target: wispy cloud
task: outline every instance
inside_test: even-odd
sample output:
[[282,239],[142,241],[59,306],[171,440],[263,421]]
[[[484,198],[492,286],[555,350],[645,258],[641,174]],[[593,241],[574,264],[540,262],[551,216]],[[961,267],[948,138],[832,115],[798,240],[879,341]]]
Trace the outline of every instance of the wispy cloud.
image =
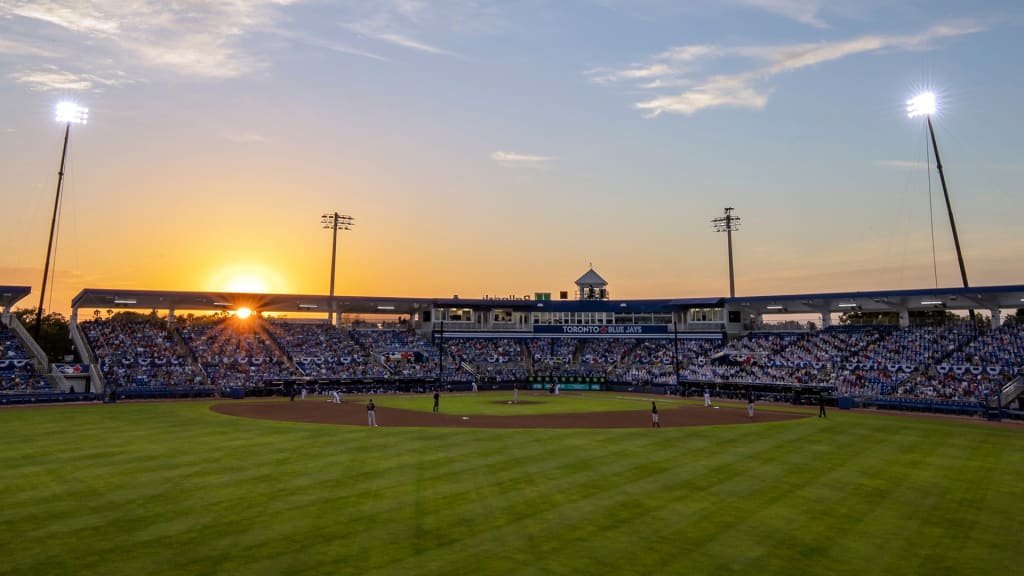
[[378,39],[408,48],[425,52],[436,54],[443,54],[448,55],[453,54],[449,51],[403,36],[399,34],[389,33],[376,35]]
[[260,68],[265,64],[260,59],[243,49],[243,39],[251,33],[272,29],[280,18],[280,9],[296,0],[238,0],[227,2],[166,2],[162,0],[109,0],[104,2],[84,0],[0,0],[0,19],[19,19],[36,23],[44,32],[47,27],[55,27],[71,33],[82,44],[88,43],[92,52],[106,50],[116,55],[118,61],[146,69],[155,68],[186,76],[209,78],[227,78],[236,77]]
[[375,20],[367,20],[345,24],[344,27],[363,37],[430,54],[458,56],[458,54],[413,38],[405,34],[395,32],[393,24],[386,18],[380,18]]
[[34,70],[24,70],[9,75],[16,83],[27,85],[31,90],[38,91],[58,90],[63,91],[89,91],[108,86],[118,86],[130,83],[126,78],[104,77],[94,74],[77,74],[59,69],[53,66],[45,66]]
[[553,157],[507,152],[498,150],[492,153],[490,157],[500,165],[508,167],[542,167],[547,166],[550,161],[554,159]]
[[125,3],[112,3],[103,10],[99,10],[92,2],[82,2],[55,0],[12,0],[0,2],[0,14],[11,15],[49,23],[74,32],[79,32],[97,36],[115,36],[120,29],[121,17],[116,15],[120,8],[126,8]]
[[[719,107],[764,109],[772,90],[769,81],[779,74],[798,70],[861,54],[895,51],[929,50],[937,40],[975,33],[984,29],[971,21],[959,21],[934,26],[920,33],[905,35],[868,35],[841,41],[782,45],[750,46],[691,45],[674,47],[653,56],[648,62],[636,63],[622,69],[600,68],[584,71],[597,84],[623,84],[645,91],[661,90],[672,87],[684,87],[681,93],[657,94],[634,103],[634,107],[651,117],[666,113],[691,115],[702,110]],[[715,62],[729,58],[729,64],[747,61],[747,70],[728,74],[714,74],[707,71]]]
[[818,28],[829,28],[828,24],[819,16],[821,0],[736,0],[741,4],[757,8]]
[[875,163],[880,166],[902,169],[915,169],[926,168],[927,164],[923,162],[917,161],[893,160],[880,160]]
[[288,34],[287,37],[294,41],[299,42],[318,47],[338,53],[375,59],[380,61],[389,62],[390,59],[372,52],[366,51],[333,41],[329,41],[316,38],[301,38],[296,35],[292,35]]

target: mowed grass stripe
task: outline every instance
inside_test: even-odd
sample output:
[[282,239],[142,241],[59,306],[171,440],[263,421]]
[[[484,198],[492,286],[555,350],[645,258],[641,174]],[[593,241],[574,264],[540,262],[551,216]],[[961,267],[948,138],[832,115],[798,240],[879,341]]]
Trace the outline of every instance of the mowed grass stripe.
[[[902,496],[907,484],[905,466],[917,467],[922,475],[931,474],[920,467],[924,462],[941,470],[959,452],[955,446],[940,451],[932,450],[923,458],[908,462],[906,450],[917,447],[914,442],[886,435],[883,443],[870,444],[870,450],[861,450],[856,459],[849,460],[819,481],[811,477],[789,498],[780,498],[762,513],[751,514],[749,520],[756,538],[771,545],[771,554],[756,554],[740,565],[755,564],[759,570],[771,565],[791,567],[807,556],[822,561],[818,568],[822,572],[862,573],[879,570],[879,561],[891,548],[899,558],[910,559],[920,554],[916,546],[929,540],[925,538],[909,543],[902,540],[906,527],[916,516],[915,504]],[[746,532],[742,526],[717,531],[723,538],[735,544]],[[711,570],[737,568],[736,553],[723,554],[720,564]],[[695,556],[702,558],[729,548],[720,544]],[[860,425],[853,435],[863,436],[864,427]],[[946,525],[946,536],[955,534]],[[877,434],[864,439],[878,441]]]
[[[589,466],[574,478],[577,485],[564,490],[558,485],[550,486],[535,503],[524,502],[533,513],[506,523],[505,527],[486,526],[487,531],[503,546],[487,550],[487,556],[498,558],[526,554],[517,558],[516,564],[529,565],[532,558],[589,557],[600,565],[621,560],[622,552],[614,547],[603,546],[586,554],[566,553],[577,546],[594,541],[591,536],[607,535],[609,531],[625,531],[632,534],[631,523],[639,519],[648,519],[645,529],[634,534],[649,534],[648,538],[657,538],[649,521],[648,509],[663,506],[665,498],[674,498],[672,488],[678,481],[679,465],[664,448],[665,436],[652,443],[656,446],[639,446],[629,452],[631,457],[602,458],[599,454],[582,456]],[[580,475],[594,475],[595,481],[579,485]],[[555,566],[545,564],[532,566],[547,573],[555,570]],[[442,557],[450,552],[444,549],[431,550],[428,555]],[[657,438],[661,431],[649,433],[647,440]],[[517,493],[514,497],[523,500],[530,496]],[[607,553],[621,559],[603,558]],[[410,561],[409,567],[421,561]],[[757,450],[757,446],[750,446],[748,450]],[[652,459],[651,453],[660,455]]]

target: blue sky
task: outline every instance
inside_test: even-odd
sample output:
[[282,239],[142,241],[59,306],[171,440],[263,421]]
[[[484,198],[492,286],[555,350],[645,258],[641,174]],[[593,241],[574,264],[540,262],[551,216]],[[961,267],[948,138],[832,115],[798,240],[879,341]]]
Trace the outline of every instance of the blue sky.
[[330,236],[316,225],[322,212],[337,210],[356,217],[356,229],[341,234],[338,293],[424,296],[517,294],[568,289],[590,262],[609,281],[613,297],[710,296],[728,293],[724,238],[708,222],[732,205],[744,224],[735,241],[738,294],[767,294],[958,285],[959,279],[937,176],[931,171],[931,218],[924,123],[903,113],[905,100],[924,88],[938,93],[940,110],[934,119],[971,280],[976,285],[1022,283],[1019,180],[1024,173],[1020,141],[1024,7],[1015,2],[746,0],[522,2],[444,1],[345,2],[269,0],[218,2],[0,0],[0,161],[6,215],[0,284],[39,284],[63,130],[51,119],[55,102],[70,97],[91,108],[89,125],[74,128],[62,213],[53,306],[62,309],[81,288],[214,289],[246,287],[278,292],[327,292]]

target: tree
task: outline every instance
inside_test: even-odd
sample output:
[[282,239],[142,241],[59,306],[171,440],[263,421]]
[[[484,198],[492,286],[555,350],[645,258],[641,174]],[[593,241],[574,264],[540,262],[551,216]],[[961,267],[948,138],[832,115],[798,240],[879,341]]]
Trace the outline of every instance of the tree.
[[[37,343],[47,355],[50,361],[63,361],[65,356],[74,354],[74,347],[70,338],[69,323],[59,312],[44,313],[41,319],[40,334],[36,339]],[[31,330],[35,322],[36,308],[21,308],[13,312],[23,326]]]
[[[899,312],[874,312],[852,311],[840,314],[839,321],[841,325],[899,325]],[[934,326],[943,325],[950,322],[963,321],[961,317],[948,310],[938,309],[936,310],[909,310],[908,315],[911,325],[929,325]]]
[[896,312],[870,312],[852,311],[843,313],[839,317],[839,323],[842,325],[891,325],[899,323],[899,314]]

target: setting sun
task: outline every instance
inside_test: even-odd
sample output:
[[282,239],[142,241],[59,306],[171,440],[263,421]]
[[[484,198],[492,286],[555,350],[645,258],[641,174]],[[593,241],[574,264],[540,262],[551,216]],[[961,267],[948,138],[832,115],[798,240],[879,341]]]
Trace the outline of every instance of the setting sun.
[[252,313],[252,310],[246,307],[242,307],[237,309],[235,313],[236,317],[243,320],[249,318]]

